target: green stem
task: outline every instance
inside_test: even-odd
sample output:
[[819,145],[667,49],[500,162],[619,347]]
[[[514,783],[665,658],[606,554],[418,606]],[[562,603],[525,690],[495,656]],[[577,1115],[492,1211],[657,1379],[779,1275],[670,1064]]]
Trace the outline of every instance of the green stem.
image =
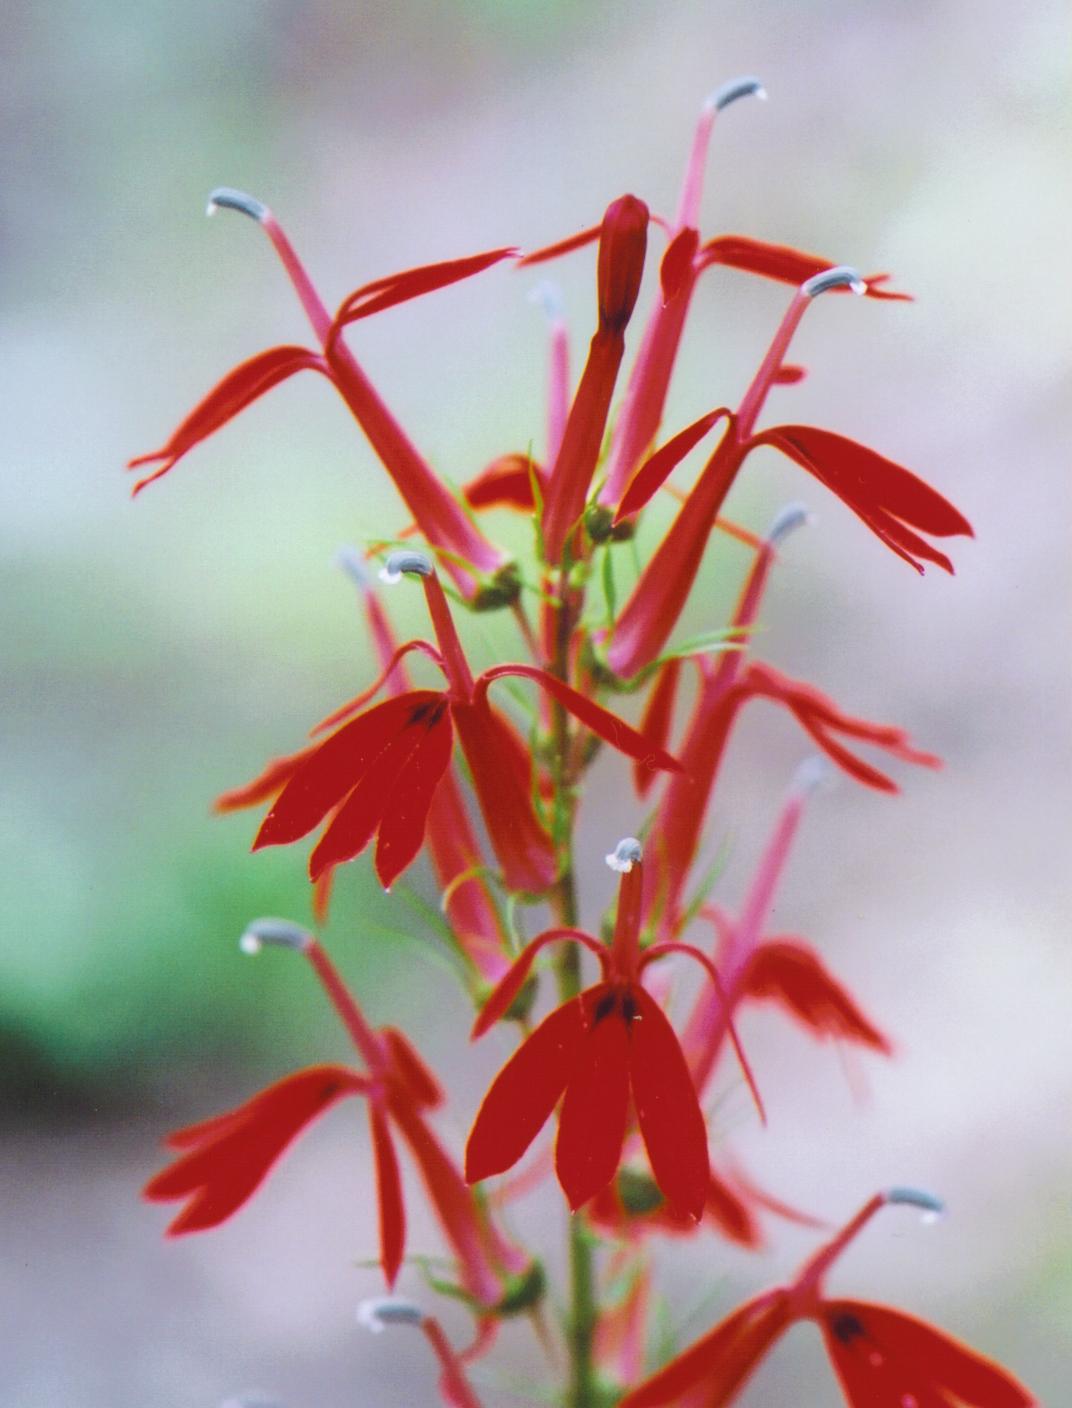
[[[597,1312],[593,1250],[582,1213],[572,1215],[569,1226],[570,1307],[567,1328],[570,1368],[567,1408],[596,1408],[597,1394],[593,1356]],[[573,741],[569,714],[556,700],[552,708],[555,835],[560,847],[560,875],[551,899],[558,924],[576,928],[578,920],[572,848],[574,785],[572,770]],[[553,673],[568,683],[569,647],[578,609],[563,581],[556,623],[555,658],[552,664]],[[562,946],[555,963],[560,1002],[569,1001],[582,991],[580,948],[572,944]]]

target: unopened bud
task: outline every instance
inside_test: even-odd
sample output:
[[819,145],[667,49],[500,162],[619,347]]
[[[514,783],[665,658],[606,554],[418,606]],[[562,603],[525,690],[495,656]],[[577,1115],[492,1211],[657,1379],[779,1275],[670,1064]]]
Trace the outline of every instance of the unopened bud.
[[632,871],[634,864],[640,863],[642,856],[642,845],[638,839],[631,837],[626,837],[619,842],[614,851],[605,857],[606,864],[613,870],[619,873],[628,873]]
[[812,276],[801,285],[801,293],[809,299],[830,290],[840,288],[848,288],[855,294],[861,296],[867,293],[867,285],[857,269],[851,266],[836,266]]
[[358,1323],[371,1332],[377,1334],[382,1333],[389,1325],[402,1324],[420,1326],[425,1318],[424,1312],[414,1303],[401,1298],[389,1297],[378,1297],[364,1300],[357,1306],[356,1315]]
[[720,112],[739,99],[749,96],[753,96],[762,101],[767,101],[768,94],[761,81],[754,76],[744,76],[728,81],[715,90],[707,101],[707,105],[715,111]]
[[434,569],[431,559],[425,554],[414,550],[400,550],[391,553],[378,574],[382,581],[391,585],[397,584],[405,574],[415,574],[425,577],[433,575]]
[[645,258],[649,212],[646,203],[628,193],[612,203],[605,213],[600,234],[597,273],[600,326],[607,331],[623,332],[632,314],[639,292]]
[[231,209],[245,214],[259,223],[263,222],[269,214],[268,208],[263,202],[237,189],[226,187],[218,187],[210,193],[206,207],[206,215],[211,216],[220,208]]
[[280,918],[264,917],[251,922],[239,939],[239,946],[242,952],[252,956],[257,954],[266,946],[280,947],[303,952],[313,943],[313,936],[295,923]]

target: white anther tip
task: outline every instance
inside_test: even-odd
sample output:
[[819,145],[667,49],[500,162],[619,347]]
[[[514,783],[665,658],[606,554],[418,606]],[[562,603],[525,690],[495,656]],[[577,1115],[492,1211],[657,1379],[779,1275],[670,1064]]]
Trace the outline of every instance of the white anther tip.
[[378,574],[380,580],[389,585],[396,585],[405,574],[414,574],[422,576],[431,576],[434,569],[430,558],[421,552],[410,550],[400,550],[391,553]]
[[399,1324],[420,1325],[425,1317],[420,1307],[413,1303],[400,1298],[388,1297],[378,1297],[364,1300],[357,1306],[356,1317],[359,1324],[374,1334],[382,1333],[389,1325]]
[[613,852],[605,856],[605,862],[611,870],[621,874],[631,873],[634,865],[640,862],[642,858],[642,845],[636,838],[628,837],[620,841]]

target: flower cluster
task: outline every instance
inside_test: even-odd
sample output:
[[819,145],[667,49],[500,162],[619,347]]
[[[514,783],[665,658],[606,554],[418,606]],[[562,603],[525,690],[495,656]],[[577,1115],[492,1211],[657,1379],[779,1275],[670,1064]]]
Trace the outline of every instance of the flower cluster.
[[[701,112],[676,216],[664,219],[631,193],[612,202],[598,223],[534,253],[503,247],[370,280],[329,313],[277,219],[258,199],[221,187],[208,204],[248,215],[267,235],[308,317],[316,345],[272,347],[227,373],[157,451],[131,463],[154,466],[134,492],[163,477],[204,439],[297,371],[315,370],[335,387],[399,492],[412,520],[391,542],[343,552],[381,669],[369,686],[312,727],[311,737],[217,799],[217,810],[264,809],[252,847],[292,845],[318,830],[308,858],[315,923],[325,924],[336,874],[374,845],[374,872],[389,890],[425,851],[474,1010],[473,1039],[508,1022],[519,1042],[480,1103],[462,1157],[435,1130],[445,1092],[403,1033],[372,1028],[311,928],[280,919],[254,920],[241,940],[246,952],[282,947],[306,960],[351,1038],[357,1062],[291,1072],[239,1106],[168,1136],[173,1160],[146,1185],[148,1199],[180,1203],[170,1235],[214,1228],[242,1208],[300,1133],[336,1103],[358,1096],[368,1112],[383,1279],[391,1292],[407,1259],[402,1153],[415,1170],[441,1227],[455,1275],[428,1284],[463,1300],[476,1318],[473,1345],[458,1353],[435,1318],[408,1300],[367,1301],[360,1316],[373,1331],[395,1322],[421,1328],[440,1366],[439,1395],[448,1405],[480,1405],[467,1366],[489,1350],[504,1316],[527,1313],[553,1365],[562,1361],[543,1311],[544,1258],[507,1232],[503,1208],[555,1173],[569,1206],[569,1288],[563,1296],[568,1408],[712,1408],[731,1403],[758,1363],[795,1321],[816,1320],[848,1404],[866,1408],[1024,1408],[1035,1400],[1006,1370],[898,1310],[826,1297],[824,1279],[850,1238],[886,1203],[939,1209],[931,1196],[899,1188],[876,1197],[808,1262],[792,1284],[756,1296],[653,1374],[644,1349],[655,1296],[652,1250],[659,1237],[727,1238],[746,1248],[764,1243],[770,1216],[821,1225],[761,1187],[730,1152],[708,1109],[729,1046],[761,1120],[767,1119],[756,1067],[737,1034],[736,1014],[750,1003],[774,1004],[811,1036],[890,1057],[892,1040],[803,937],[766,932],[776,890],[815,784],[834,769],[877,793],[898,791],[886,767],[939,765],[897,726],[861,719],[817,688],[755,657],[753,636],[779,555],[808,512],[792,504],[760,535],[723,517],[726,500],[753,450],[775,448],[844,502],[883,546],[914,568],[953,566],[937,542],[972,530],[942,494],[900,464],[827,428],[764,423],[770,394],[805,375],[788,357],[795,330],[826,292],[900,301],[886,278],[742,235],[700,236],[698,220],[708,145],[719,113],[762,88],[743,78],[714,93]],[[435,474],[365,372],[346,339],[359,321],[502,265],[542,265],[593,243],[596,247],[596,323],[575,388],[565,321],[552,288],[541,288],[550,323],[548,425],[542,456],[507,450],[454,491]],[[763,699],[791,715],[818,754],[804,759],[779,809],[739,913],[715,903],[703,861],[721,765],[743,706]],[[664,409],[694,290],[716,265],[787,285],[789,304],[742,399],[663,435]],[[606,855],[619,891],[601,926],[580,924],[573,838],[588,768],[606,747],[630,761],[637,801],[633,832]],[[683,641],[678,624],[717,529],[749,553],[730,621]],[[521,659],[476,667],[461,624],[471,611],[509,610]],[[367,566],[379,558],[384,582],[420,584],[428,635],[399,643]],[[533,526],[533,556],[519,563],[493,542],[495,513],[523,513]],[[653,238],[663,243],[654,298],[627,377],[622,371]],[[662,492],[679,504],[667,532],[653,542],[649,505]],[[674,470],[715,435],[686,491],[671,485]],[[698,980],[684,1012],[674,977],[686,958]],[[526,941],[521,920],[530,913],[541,929]],[[414,684],[415,663],[435,680]],[[540,1137],[554,1118],[553,1150]]]

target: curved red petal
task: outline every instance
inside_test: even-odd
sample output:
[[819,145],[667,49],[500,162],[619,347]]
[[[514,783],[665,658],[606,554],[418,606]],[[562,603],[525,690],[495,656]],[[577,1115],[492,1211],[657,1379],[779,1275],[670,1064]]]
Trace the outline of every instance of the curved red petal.
[[260,774],[248,783],[220,794],[213,802],[213,811],[223,814],[257,805],[277,795],[301,765],[315,752],[318,745],[313,744],[306,747],[295,753],[270,760]]
[[481,1105],[467,1143],[465,1159],[465,1178],[472,1184],[510,1168],[522,1156],[549,1117],[567,1084],[586,1031],[580,996],[557,1008],[532,1032],[497,1075]]
[[555,928],[539,935],[528,943],[489,995],[475,1021],[471,1033],[471,1039],[478,1039],[503,1017],[524,985],[536,957],[546,945],[553,942],[568,941],[579,942],[596,954],[606,972],[607,949],[582,931],[570,928]]
[[555,1146],[555,1170],[570,1206],[575,1211],[604,1189],[613,1179],[620,1161],[628,1108],[631,1016],[625,1007],[629,990],[600,983],[581,996],[587,1030],[569,1074]]
[[394,1074],[419,1106],[431,1109],[442,1105],[445,1097],[436,1078],[423,1061],[412,1044],[402,1032],[394,1028],[385,1028],[382,1032],[388,1051]]
[[[719,264],[798,286],[809,278],[834,266],[833,261],[786,246],[737,235],[722,235],[705,244],[700,252],[703,267]],[[868,295],[877,299],[912,301],[912,295],[886,290],[880,286],[888,280],[889,274],[870,275],[865,281]]]
[[384,888],[389,889],[398,875],[404,871],[416,856],[423,842],[433,796],[450,761],[453,750],[453,731],[449,712],[444,701],[442,714],[427,725],[427,730],[392,784],[379,828],[375,862],[377,873]]
[[849,992],[832,977],[815,951],[797,939],[765,941],[754,953],[743,979],[746,996],[755,999],[776,1001],[819,1037],[829,1036],[858,1042],[888,1055],[892,1053],[892,1045],[886,1037],[862,1012]]
[[639,1012],[629,1028],[631,1047],[629,1059],[630,1078],[637,1117],[655,1179],[673,1209],[699,1221],[708,1195],[710,1175],[706,1127],[688,1066],[676,1035],[668,1019],[649,994],[638,985],[629,990]]
[[511,453],[501,456],[487,465],[482,472],[461,488],[467,503],[476,510],[502,506],[530,512],[534,510],[533,479],[543,487],[546,477],[542,468],[525,455]]
[[376,1100],[370,1100],[369,1105],[370,1132],[374,1156],[379,1227],[381,1262],[388,1288],[393,1289],[404,1252],[406,1222],[398,1160],[385,1114]]
[[671,241],[664,252],[660,267],[660,281],[663,303],[668,303],[679,294],[689,281],[693,270],[693,263],[699,243],[699,233],[694,227],[684,226]]
[[598,239],[602,228],[602,221],[573,235],[529,253],[523,253],[517,262],[519,268],[553,259],[594,242]]
[[622,1399],[619,1408],[671,1408],[693,1389],[702,1392],[704,1408],[727,1408],[775,1339],[789,1326],[790,1313],[785,1292],[767,1292],[739,1308],[695,1344],[671,1361],[667,1366]]
[[[674,657],[666,662],[659,670],[655,686],[651,692],[641,720],[640,731],[655,750],[664,751],[669,740],[682,665],[680,657]],[[634,765],[634,785],[639,797],[645,797],[655,779],[656,773],[651,767],[638,761]]]
[[700,440],[722,419],[727,419],[732,426],[733,416],[727,408],[721,407],[706,414],[676,434],[649,457],[637,470],[630,481],[615,516],[615,522],[619,522],[637,512],[647,504],[677,466]]
[[355,787],[372,763],[411,720],[414,714],[429,707],[443,697],[439,692],[424,690],[401,695],[381,703],[344,726],[313,749],[292,776],[266,817],[254,842],[254,848],[291,842],[306,834]]
[[519,252],[515,247],[504,247],[474,255],[417,267],[371,281],[357,289],[345,299],[335,318],[332,331],[333,336],[346,325],[401,303],[437,290],[474,275]]

